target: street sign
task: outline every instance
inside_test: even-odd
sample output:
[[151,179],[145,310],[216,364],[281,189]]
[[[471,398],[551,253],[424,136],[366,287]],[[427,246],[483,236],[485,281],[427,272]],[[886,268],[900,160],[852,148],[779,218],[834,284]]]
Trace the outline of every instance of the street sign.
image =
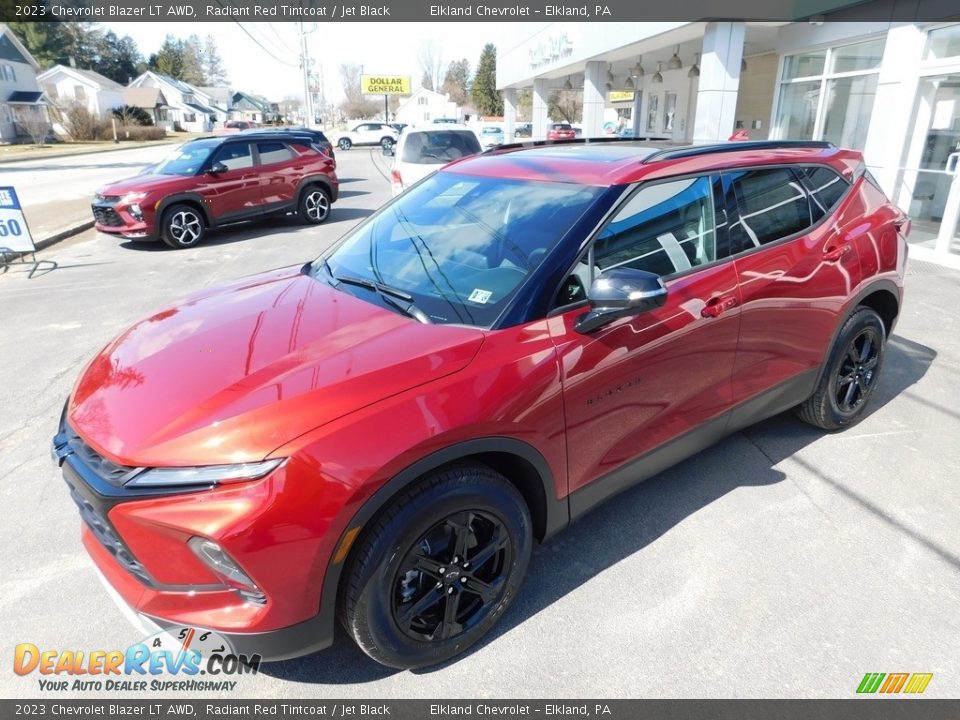
[[410,76],[397,76],[369,75],[365,74],[361,76],[361,86],[363,94],[387,94],[406,95],[410,94],[411,80]]
[[13,251],[31,253],[35,251],[35,247],[14,187],[0,187],[0,248],[5,248]]

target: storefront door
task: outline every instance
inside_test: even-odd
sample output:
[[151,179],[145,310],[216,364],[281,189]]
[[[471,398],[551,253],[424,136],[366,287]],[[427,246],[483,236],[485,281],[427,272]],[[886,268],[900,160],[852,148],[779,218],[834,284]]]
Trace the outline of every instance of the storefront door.
[[913,135],[909,142],[905,162],[901,169],[896,199],[900,207],[908,213],[914,223],[910,242],[942,253],[960,254],[960,172],[957,167],[960,156],[960,68],[958,72],[924,77],[919,80]]

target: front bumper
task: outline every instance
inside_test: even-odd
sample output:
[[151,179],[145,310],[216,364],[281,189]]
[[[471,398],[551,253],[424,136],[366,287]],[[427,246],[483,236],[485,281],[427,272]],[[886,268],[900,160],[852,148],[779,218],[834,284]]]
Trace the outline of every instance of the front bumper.
[[[279,660],[316,652],[332,644],[335,622],[335,601],[320,602],[321,573],[328,557],[324,523],[310,525],[297,510],[309,512],[311,499],[290,489],[303,485],[302,468],[292,461],[294,477],[285,475],[285,466],[260,481],[223,486],[196,492],[135,494],[121,484],[104,479],[105,472],[118,470],[107,459],[91,457],[92,450],[63,426],[54,441],[54,456],[63,469],[64,479],[83,519],[81,534],[83,543],[109,593],[133,625],[150,634],[171,628],[193,627],[212,630],[225,638],[237,652],[260,655],[265,660]],[[187,541],[196,535],[218,542],[254,579],[267,598],[266,603],[251,602],[220,581],[190,550]]]
[[129,208],[109,200],[95,200],[91,205],[95,228],[99,232],[116,235],[135,240],[158,240],[159,236],[153,222],[146,209],[142,211],[140,217],[133,215]]

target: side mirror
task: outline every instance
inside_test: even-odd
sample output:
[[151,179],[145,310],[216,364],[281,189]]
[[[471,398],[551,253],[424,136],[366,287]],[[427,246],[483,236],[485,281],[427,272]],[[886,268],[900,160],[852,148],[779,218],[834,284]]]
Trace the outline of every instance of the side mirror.
[[391,157],[395,156],[394,143],[384,143],[382,146],[382,155],[385,156]]
[[617,268],[603,274],[595,279],[587,294],[591,310],[577,319],[575,326],[577,332],[588,333],[618,318],[632,316],[662,306],[666,301],[667,289],[658,275],[645,271],[626,268]]
[[208,174],[215,175],[227,172],[229,169],[226,165],[221,162],[217,162],[211,166],[212,167],[208,170]]

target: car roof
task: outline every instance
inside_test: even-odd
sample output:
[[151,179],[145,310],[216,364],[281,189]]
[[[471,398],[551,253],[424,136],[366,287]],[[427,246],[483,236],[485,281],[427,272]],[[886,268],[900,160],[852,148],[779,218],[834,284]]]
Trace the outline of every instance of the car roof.
[[470,175],[606,186],[629,184],[640,180],[717,170],[742,166],[793,163],[811,163],[828,165],[849,179],[863,162],[859,152],[837,148],[828,143],[779,141],[769,142],[734,142],[703,146],[671,146],[621,138],[589,138],[569,141],[534,141],[504,145],[479,155],[457,160],[445,167],[442,171]]
[[259,140],[269,140],[276,141],[280,135],[289,139],[293,138],[311,141],[314,141],[308,132],[287,131],[289,132],[266,131],[257,129],[255,130],[247,130],[235,133],[225,135],[209,136],[188,140],[185,144],[204,143],[212,146],[233,141],[238,141],[249,142]]

